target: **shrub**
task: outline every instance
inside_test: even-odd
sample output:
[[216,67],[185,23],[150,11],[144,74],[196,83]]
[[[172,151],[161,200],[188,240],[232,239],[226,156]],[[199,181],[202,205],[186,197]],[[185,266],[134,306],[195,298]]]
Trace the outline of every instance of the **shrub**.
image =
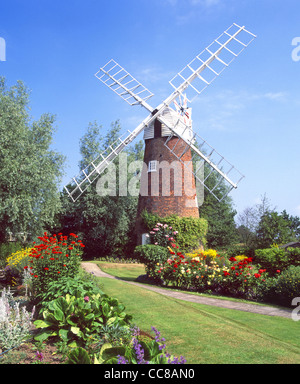
[[161,263],[167,260],[168,256],[169,256],[169,252],[167,248],[157,245],[147,244],[149,245],[145,245],[137,246],[135,249],[134,254],[135,258],[139,260],[142,263],[147,265],[155,263]]
[[221,289],[224,293],[239,297],[243,297],[249,299],[260,299],[261,286],[264,285],[264,281],[268,276],[267,270],[260,267],[260,265],[254,265],[252,262],[252,258],[244,258],[238,259],[233,257],[228,260],[232,263],[229,268],[224,268],[223,271],[224,276],[226,279],[222,285]]
[[275,276],[278,269],[283,270],[287,268],[291,265],[300,266],[300,248],[290,248],[286,249],[277,247],[275,247],[264,249],[259,249],[255,251],[255,262],[260,264],[264,268],[268,269],[269,273],[273,276]]
[[155,266],[160,264],[165,263],[169,256],[169,251],[167,248],[156,245],[149,244],[135,247],[134,256],[137,260],[145,265],[145,270],[148,277],[153,278],[155,282],[160,282],[160,278],[155,272]]
[[11,242],[7,243],[4,243],[0,244],[0,268],[6,267],[5,266],[7,257],[13,253],[17,251],[22,249],[22,244],[18,242]]
[[32,313],[28,312],[24,306],[21,309],[18,302],[14,301],[12,294],[4,288],[1,295],[0,300],[0,348],[5,350],[14,347],[18,346],[29,336],[29,332],[31,328],[31,321],[34,314],[34,309]]
[[243,258],[241,261],[234,258],[227,260],[222,256],[212,250],[209,251],[206,257],[205,252],[199,253],[195,258],[187,257],[180,252],[175,252],[170,249],[170,255],[167,261],[154,264],[148,267],[148,272],[153,279],[160,280],[164,284],[169,285],[169,284],[186,289],[190,289],[202,292],[214,291],[218,293],[227,294],[235,296],[254,299],[259,297],[261,290],[259,289],[264,280],[267,276],[266,270],[257,265],[253,266],[251,258]]
[[168,224],[156,223],[156,224],[152,229],[149,236],[152,244],[157,245],[164,247],[167,247],[171,243],[177,241],[175,240],[177,233],[178,235],[178,231],[176,231],[170,226]]
[[243,244],[235,244],[226,248],[226,252],[228,256],[228,258],[233,257],[235,257],[239,255],[244,255],[248,257],[254,258],[255,254],[255,250],[251,247],[247,246]]
[[277,304],[285,306],[290,307],[292,302],[293,298],[300,296],[300,266],[290,266],[285,270],[281,272],[278,269],[277,276],[267,280],[263,292],[263,296],[265,301],[269,301]]
[[[185,358],[181,356],[178,358],[168,353],[166,350],[165,338],[160,337],[160,333],[155,327],[151,327],[155,334],[155,339],[148,337],[146,338],[141,336],[139,329],[135,327],[131,331],[132,333],[130,342],[125,344],[121,343],[114,346],[109,343],[103,345],[99,353],[94,356],[94,364],[185,364],[186,362]],[[92,364],[92,360],[87,351],[79,347],[71,351],[68,357],[67,364]]]
[[68,294],[63,297],[60,297],[48,303],[47,308],[43,313],[43,320],[39,319],[34,322],[35,326],[40,330],[39,334],[35,336],[35,340],[42,342],[51,337],[55,342],[60,341],[65,343],[72,347],[78,346],[85,347],[89,346],[98,339],[100,333],[103,326],[108,325],[113,325],[118,324],[122,326],[128,326],[132,317],[124,312],[125,307],[116,299],[99,293],[88,296],[82,297],[80,293],[78,296],[72,296]]
[[176,243],[182,251],[188,251],[191,249],[197,249],[201,245],[205,246],[206,242],[206,236],[208,228],[208,222],[203,218],[181,217],[174,215],[162,218],[157,215],[145,211],[141,214],[145,225],[150,232],[155,227],[157,223],[165,224],[172,228],[173,231],[177,231],[178,233],[176,236]]
[[50,236],[45,232],[43,237],[39,237],[41,243],[33,247],[28,265],[23,268],[28,269],[33,277],[33,286],[37,293],[45,292],[49,283],[57,280],[64,276],[69,277],[73,277],[78,273],[81,259],[82,249],[84,246],[75,234],[71,233],[69,237],[61,234]]
[[82,297],[89,297],[97,293],[104,294],[93,282],[94,281],[84,280],[78,276],[71,278],[67,276],[64,276],[57,280],[49,282],[47,286],[47,290],[37,293],[36,297],[39,303],[40,313],[48,307],[49,302],[61,296],[65,296],[67,293],[71,296]]
[[13,275],[20,277],[22,274],[26,265],[28,265],[29,257],[33,249],[32,247],[27,247],[29,248],[23,248],[13,253],[6,259],[6,263],[9,268],[9,269]]

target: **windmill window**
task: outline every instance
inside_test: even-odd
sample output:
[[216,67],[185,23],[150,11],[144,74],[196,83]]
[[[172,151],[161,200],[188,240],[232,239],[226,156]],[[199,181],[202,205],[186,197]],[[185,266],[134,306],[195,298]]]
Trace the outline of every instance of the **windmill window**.
[[149,161],[148,166],[148,172],[153,172],[157,171],[157,161],[155,160],[151,161]]

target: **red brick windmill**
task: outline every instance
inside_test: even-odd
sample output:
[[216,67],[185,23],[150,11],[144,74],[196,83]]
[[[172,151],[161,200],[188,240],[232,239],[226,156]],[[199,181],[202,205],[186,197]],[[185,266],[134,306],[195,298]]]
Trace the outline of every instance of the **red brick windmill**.
[[[115,61],[111,60],[94,75],[127,102],[131,105],[140,105],[151,113],[131,132],[124,137],[121,137],[68,184],[65,188],[71,199],[75,201],[87,188],[140,133],[144,132],[145,147],[144,164],[141,179],[141,185],[138,208],[138,217],[144,208],[163,217],[172,213],[181,216],[198,216],[198,205],[195,187],[197,181],[220,201],[236,186],[243,177],[240,172],[203,139],[192,130],[191,109],[187,107],[187,101],[191,102],[199,94],[251,43],[256,36],[237,24],[233,24],[198,55],[169,82],[175,90],[160,104],[155,109],[146,102],[154,95]],[[175,110],[170,106],[175,103]]]

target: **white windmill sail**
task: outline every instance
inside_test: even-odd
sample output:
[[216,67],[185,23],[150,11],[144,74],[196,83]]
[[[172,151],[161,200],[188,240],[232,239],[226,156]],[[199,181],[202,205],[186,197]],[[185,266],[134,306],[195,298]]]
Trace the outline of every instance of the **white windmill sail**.
[[198,55],[181,71],[169,82],[174,89],[173,93],[154,109],[146,102],[154,95],[115,61],[111,60],[94,75],[128,103],[132,105],[141,105],[151,113],[135,129],[124,137],[119,139],[95,160],[65,187],[70,198],[75,201],[87,188],[107,167],[139,134],[152,124],[156,118],[169,129],[171,133],[165,144],[169,150],[175,151],[167,145],[173,135],[184,140],[205,163],[212,168],[211,173],[216,173],[234,189],[238,186],[228,175],[229,171],[223,172],[220,162],[213,161],[211,155],[218,153],[213,149],[208,156],[194,145],[195,134],[191,135],[191,128],[178,113],[169,106],[180,96],[184,94],[186,102],[192,100],[204,90],[252,41],[256,36],[237,24],[233,24],[226,31],[217,38],[214,42]]

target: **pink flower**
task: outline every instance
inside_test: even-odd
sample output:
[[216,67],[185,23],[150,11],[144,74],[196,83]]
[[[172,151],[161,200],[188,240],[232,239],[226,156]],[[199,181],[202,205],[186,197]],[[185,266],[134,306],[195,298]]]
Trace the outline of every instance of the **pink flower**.
[[84,299],[85,302],[89,302],[89,300],[90,300],[88,296],[85,296]]

